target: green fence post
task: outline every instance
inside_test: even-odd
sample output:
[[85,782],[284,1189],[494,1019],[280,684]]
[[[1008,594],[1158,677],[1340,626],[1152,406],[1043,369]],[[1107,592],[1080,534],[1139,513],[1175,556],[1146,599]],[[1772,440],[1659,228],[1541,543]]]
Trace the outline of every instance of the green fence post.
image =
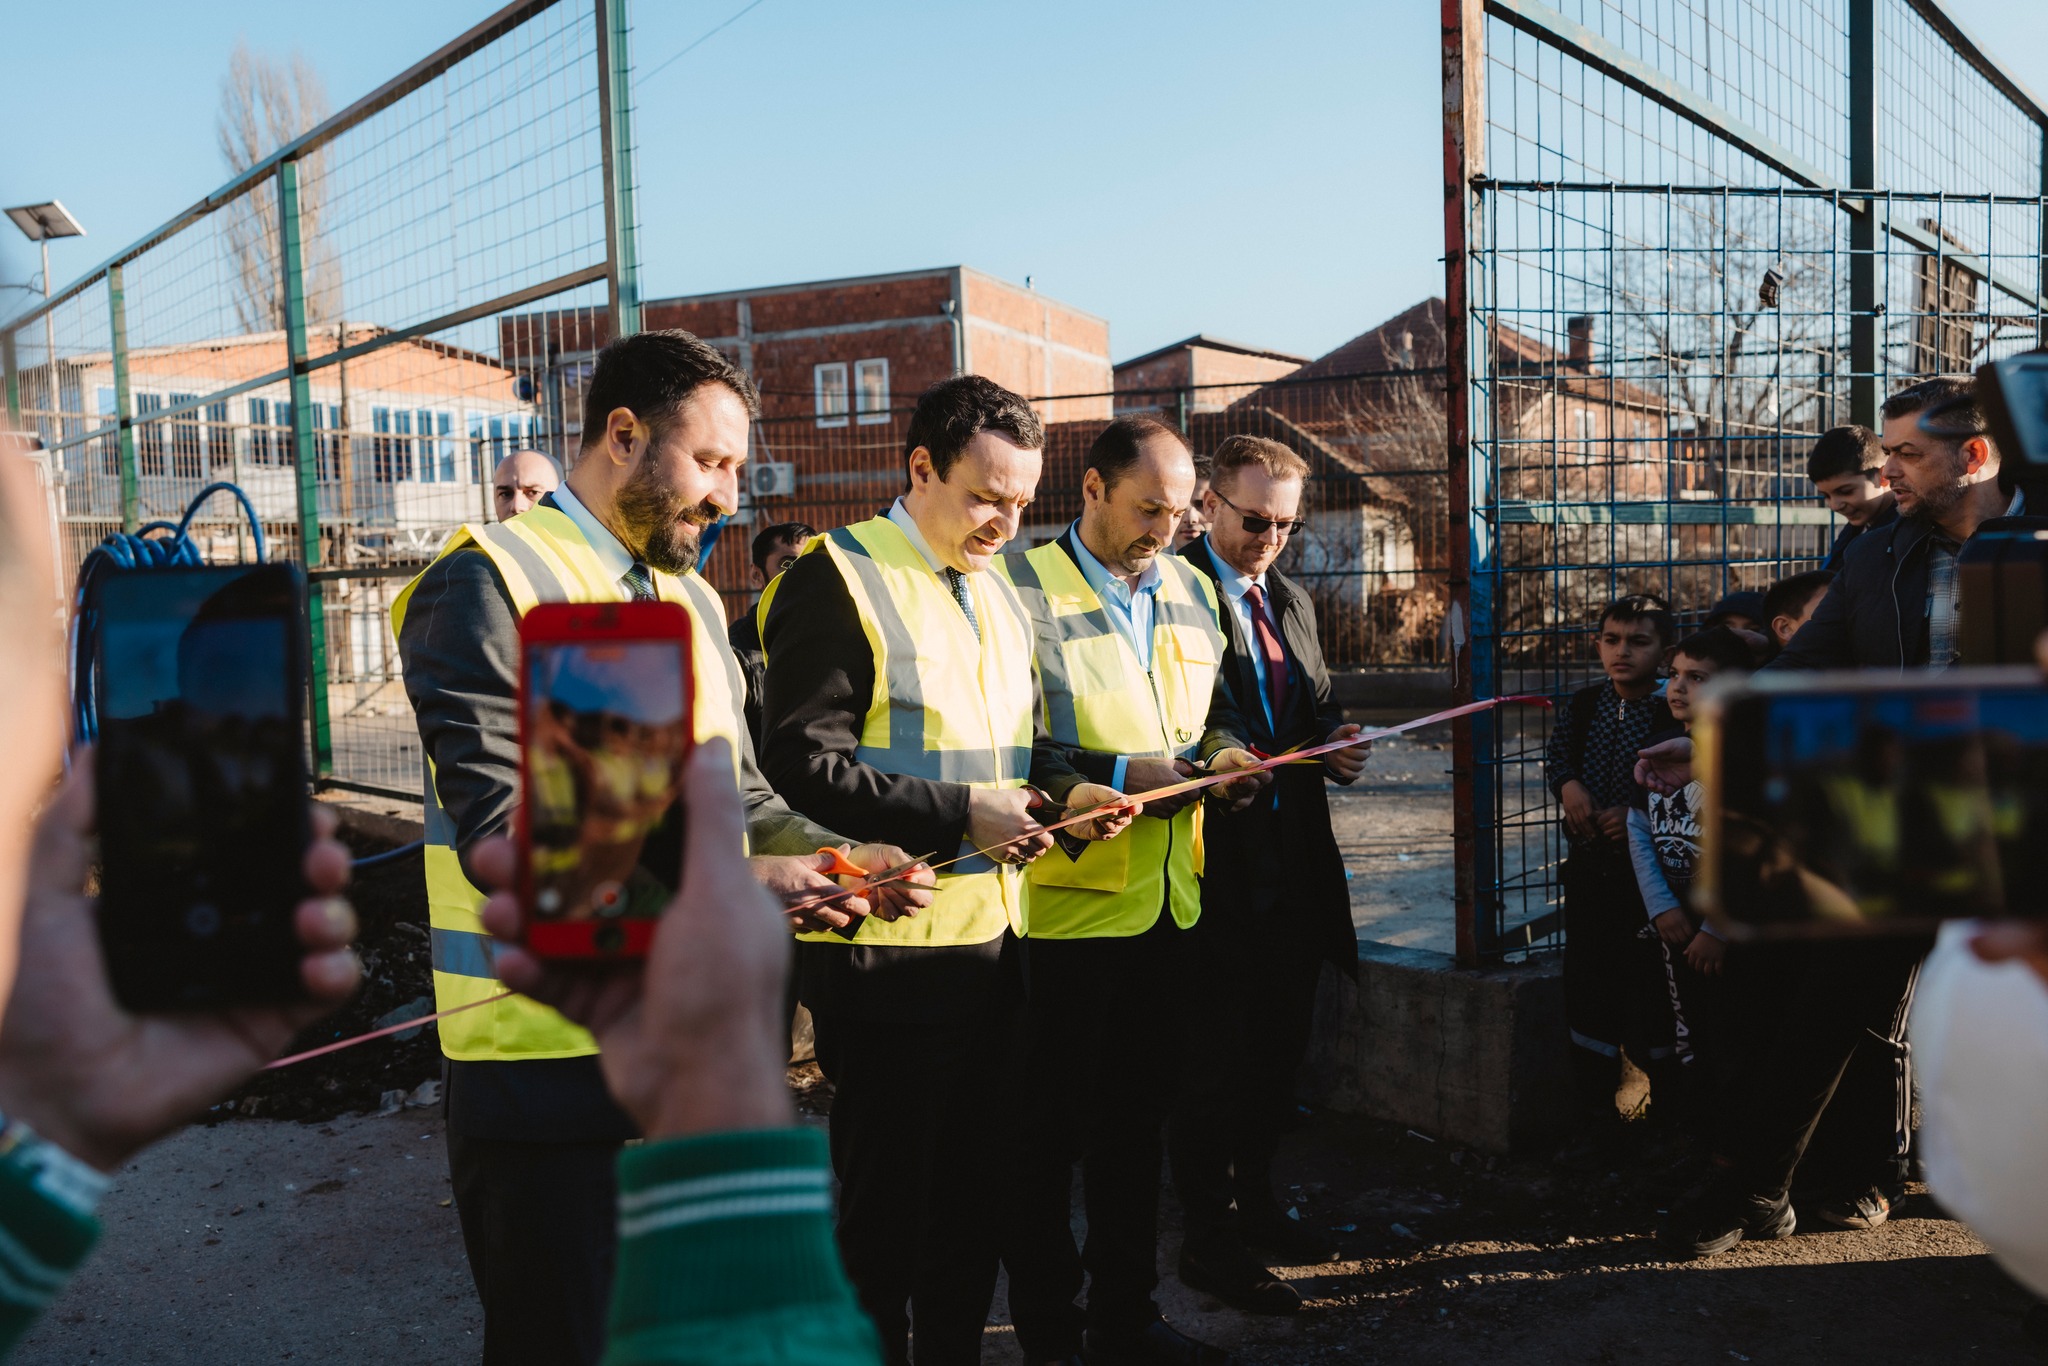
[[594,0],[596,11],[601,150],[608,259],[608,303],[613,336],[632,335],[642,329],[635,201],[627,0]]
[[110,315],[110,344],[115,393],[119,474],[123,530],[132,534],[140,526],[139,505],[139,483],[129,374],[123,266],[113,265],[107,274]]
[[309,578],[321,561],[316,440],[308,369],[309,349],[299,191],[299,169],[296,160],[284,160],[277,168],[277,187],[280,233],[280,261],[285,283],[285,325],[290,375],[291,433],[296,481],[298,523],[303,563],[308,575],[309,708],[312,767],[316,779],[332,775],[333,762],[324,602],[320,581]]

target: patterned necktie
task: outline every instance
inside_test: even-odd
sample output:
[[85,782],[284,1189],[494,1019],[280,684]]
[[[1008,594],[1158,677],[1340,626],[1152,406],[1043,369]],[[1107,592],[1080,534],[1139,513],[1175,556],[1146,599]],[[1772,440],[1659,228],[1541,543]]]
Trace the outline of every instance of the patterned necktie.
[[960,571],[948,567],[946,573],[953,596],[963,612],[978,641],[981,636],[978,620],[974,609],[966,576]]
[[1288,694],[1289,666],[1281,639],[1269,613],[1266,595],[1262,587],[1255,583],[1247,588],[1244,596],[1251,609],[1250,613],[1256,646],[1264,663],[1265,685],[1274,727],[1276,732],[1284,717],[1284,705]]
[[644,564],[635,561],[622,577],[622,581],[633,601],[650,601],[657,600],[658,596],[654,588],[648,568]]

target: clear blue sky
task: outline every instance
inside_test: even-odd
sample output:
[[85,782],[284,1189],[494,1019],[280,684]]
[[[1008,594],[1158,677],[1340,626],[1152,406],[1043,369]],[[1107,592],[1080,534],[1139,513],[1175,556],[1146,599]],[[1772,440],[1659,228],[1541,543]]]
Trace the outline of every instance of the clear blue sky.
[[[1027,5],[927,0],[768,0],[637,89],[646,286],[658,296],[963,262],[1017,280],[1109,319],[1117,359],[1198,331],[1315,355],[1441,288],[1436,5],[1428,0],[1307,0],[1254,4],[1196,0],[1045,0]],[[322,71],[339,108],[487,13],[489,5],[392,0],[297,5],[217,0],[201,5],[112,0],[92,6],[16,3],[5,25],[12,62],[0,90],[0,118],[17,131],[0,166],[0,203],[61,197],[93,235],[52,249],[61,284],[225,179],[212,132],[220,78],[237,37],[279,56],[301,48]],[[2048,93],[2048,8],[1953,0],[1949,8],[2038,92]],[[643,73],[740,10],[746,0],[636,0],[635,63]],[[8,229],[0,232],[0,280],[27,281],[35,258]]]

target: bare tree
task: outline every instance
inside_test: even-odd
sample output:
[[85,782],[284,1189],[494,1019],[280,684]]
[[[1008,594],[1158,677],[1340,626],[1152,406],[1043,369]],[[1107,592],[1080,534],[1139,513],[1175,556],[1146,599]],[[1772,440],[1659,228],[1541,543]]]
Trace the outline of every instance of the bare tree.
[[[288,64],[251,50],[245,41],[236,44],[222,86],[217,141],[231,175],[239,175],[322,122],[330,112],[323,80],[303,54],[295,53]],[[221,210],[228,253],[234,279],[234,305],[240,326],[247,332],[280,330],[286,323],[285,279],[281,268],[275,179],[268,178]],[[324,152],[316,151],[301,160],[299,178],[300,233],[308,324],[331,320],[339,312],[339,279],[321,232],[324,187]]]

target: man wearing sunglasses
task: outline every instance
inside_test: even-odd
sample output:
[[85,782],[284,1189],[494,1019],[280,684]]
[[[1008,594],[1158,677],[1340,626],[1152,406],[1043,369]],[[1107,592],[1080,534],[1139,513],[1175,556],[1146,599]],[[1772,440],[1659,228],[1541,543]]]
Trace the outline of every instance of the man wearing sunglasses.
[[[1291,1083],[1309,1042],[1317,980],[1324,960],[1355,974],[1357,951],[1342,860],[1332,831],[1324,779],[1348,784],[1358,778],[1366,759],[1364,746],[1334,752],[1318,763],[1278,768],[1275,783],[1241,812],[1209,803],[1201,919],[1189,932],[1192,963],[1188,986],[1200,1007],[1189,1012],[1189,1075],[1168,1139],[1173,1177],[1186,1215],[1179,1274],[1183,1283],[1249,1312],[1288,1315],[1301,1309],[1300,1296],[1268,1266],[1315,1265],[1337,1257],[1333,1241],[1286,1215],[1274,1195],[1272,1164],[1280,1133],[1294,1106]],[[1252,747],[1269,755],[1357,735],[1332,699],[1309,594],[1272,566],[1299,526],[1308,464],[1278,441],[1238,434],[1223,441],[1212,455],[1206,534],[1181,554],[1216,586],[1228,643],[1222,668]]]

